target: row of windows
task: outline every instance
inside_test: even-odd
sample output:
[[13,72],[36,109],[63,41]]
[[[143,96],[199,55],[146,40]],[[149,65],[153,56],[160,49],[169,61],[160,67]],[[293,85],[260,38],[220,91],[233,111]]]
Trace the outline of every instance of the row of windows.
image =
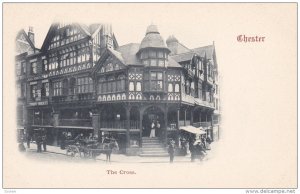
[[169,83],[168,86],[168,92],[180,92],[180,88],[178,83],[174,84],[173,83]]
[[112,93],[119,92],[124,92],[125,90],[125,80],[123,79],[119,80],[116,80],[112,81],[102,82],[98,83],[98,94]]
[[[77,63],[79,63],[89,61],[90,58],[89,47],[86,47],[79,50],[78,49],[78,54],[76,57],[76,51],[73,51],[63,54],[62,53],[59,59],[56,55],[51,55],[51,56],[48,63],[46,59],[43,59],[42,63],[43,65],[43,71],[47,72],[49,70],[54,70],[59,68],[60,67],[64,67],[76,64]],[[34,63],[31,63],[32,74],[36,74],[37,73],[36,68],[37,65],[35,61]],[[76,60],[77,57],[77,62]]]
[[76,28],[66,28],[63,32],[62,30],[60,35],[57,35],[53,38],[49,47],[49,50],[57,47],[62,46],[71,42],[77,41],[83,37],[78,31]]
[[151,50],[149,51],[143,51],[141,54],[141,59],[156,58],[167,58],[167,53],[162,51],[157,51]]
[[100,71],[101,71],[101,73],[113,71],[119,70],[120,68],[119,64],[114,64],[110,63],[108,64],[104,67],[102,67]]
[[151,59],[146,59],[148,60],[144,60],[142,61],[143,65],[150,66],[155,66],[164,67],[167,63],[167,61],[165,60]]

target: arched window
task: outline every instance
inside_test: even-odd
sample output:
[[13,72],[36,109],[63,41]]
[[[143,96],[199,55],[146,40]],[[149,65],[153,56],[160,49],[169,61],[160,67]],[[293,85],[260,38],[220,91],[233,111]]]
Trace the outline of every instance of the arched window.
[[179,92],[179,84],[175,84],[175,92]]
[[141,91],[141,82],[136,82],[136,91]]
[[129,91],[134,91],[134,82],[129,82]]
[[137,100],[141,100],[142,98],[141,94],[137,94],[136,98]]
[[134,100],[135,98],[133,94],[130,94],[129,97],[130,100]]
[[168,92],[173,92],[173,85],[174,84],[170,83],[168,85]]
[[101,69],[101,73],[104,73],[105,72],[105,68],[103,66]]
[[113,69],[118,70],[120,69],[120,68],[119,64],[115,64],[115,68]]

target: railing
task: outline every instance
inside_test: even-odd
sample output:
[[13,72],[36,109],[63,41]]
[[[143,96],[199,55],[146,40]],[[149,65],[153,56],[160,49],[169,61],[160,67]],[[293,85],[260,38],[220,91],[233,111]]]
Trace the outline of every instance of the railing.
[[59,125],[64,126],[82,126],[91,127],[92,125],[92,119],[60,119],[59,121]]
[[202,106],[213,108],[215,108],[214,105],[214,103],[206,101],[204,101],[198,98],[195,98],[194,100],[195,104]]
[[186,126],[190,125],[190,120],[186,120],[186,122],[183,121],[185,120],[180,120],[179,122],[179,126]]
[[[100,124],[101,128],[107,128],[122,129],[126,129],[127,127],[126,122],[128,121],[124,120],[121,120],[123,121],[101,121]],[[140,125],[140,122],[138,121],[130,121],[129,124],[129,128],[132,129],[139,129]]]
[[207,127],[211,126],[211,122],[197,122],[192,124],[194,125],[192,126],[197,127]]
[[40,126],[45,125],[52,125],[52,119],[35,119],[33,120],[32,120],[30,124],[33,125],[42,125]]
[[55,96],[51,97],[51,102],[57,103],[64,102],[70,102],[79,101],[90,100],[94,99],[94,97],[93,93],[84,93],[80,94],[73,95],[59,96]]
[[194,102],[194,97],[186,94],[184,93],[182,93],[181,97],[182,95],[182,101],[188,102],[189,103],[194,104],[195,100]]

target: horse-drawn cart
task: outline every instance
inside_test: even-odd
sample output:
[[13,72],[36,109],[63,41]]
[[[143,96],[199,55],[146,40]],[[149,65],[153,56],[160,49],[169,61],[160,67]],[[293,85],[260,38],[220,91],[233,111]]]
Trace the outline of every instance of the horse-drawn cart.
[[114,140],[110,140],[109,142],[105,143],[101,143],[96,140],[70,140],[66,142],[67,146],[66,147],[66,154],[67,156],[85,158],[92,158],[94,159],[102,153],[106,154],[106,159],[109,160],[113,149],[119,149],[118,146],[117,142]]

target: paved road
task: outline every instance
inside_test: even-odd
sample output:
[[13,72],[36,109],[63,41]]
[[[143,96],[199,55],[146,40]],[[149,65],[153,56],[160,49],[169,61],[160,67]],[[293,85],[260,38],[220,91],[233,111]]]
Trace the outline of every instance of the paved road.
[[[50,162],[48,161],[59,162],[70,162],[83,163],[81,162],[88,163],[106,163],[106,157],[103,153],[95,159],[97,160],[91,159],[87,159],[67,156],[65,153],[65,150],[61,150],[59,147],[53,146],[47,146],[47,152],[37,153],[36,150],[36,144],[31,144],[31,148],[26,150],[26,153],[24,153],[27,157],[36,159],[40,161],[45,161]],[[112,154],[111,159],[111,163],[169,163],[169,157],[148,157],[132,156],[128,156],[120,154]],[[174,163],[190,163],[190,156],[178,156],[174,158]],[[213,156],[213,151],[207,151],[208,154],[203,162],[207,162],[207,160],[210,160]],[[197,164],[201,161],[196,161]]]

